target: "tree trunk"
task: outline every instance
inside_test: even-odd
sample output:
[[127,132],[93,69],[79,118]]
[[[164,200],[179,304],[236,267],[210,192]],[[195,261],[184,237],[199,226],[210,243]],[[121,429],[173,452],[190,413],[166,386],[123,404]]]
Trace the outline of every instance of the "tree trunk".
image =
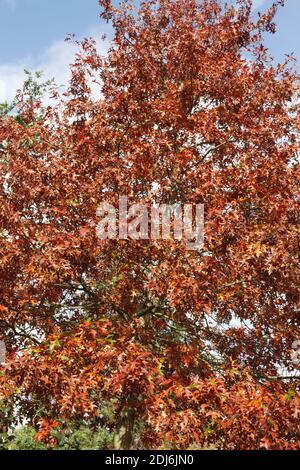
[[129,450],[132,448],[134,437],[134,423],[135,417],[133,409],[129,408],[122,411],[121,412],[117,422],[116,431],[114,438],[114,450]]

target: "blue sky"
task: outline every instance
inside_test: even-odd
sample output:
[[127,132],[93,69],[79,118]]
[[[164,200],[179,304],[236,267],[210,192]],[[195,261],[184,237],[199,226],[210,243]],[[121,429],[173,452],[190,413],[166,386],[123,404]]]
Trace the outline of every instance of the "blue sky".
[[44,50],[50,46],[52,41],[64,39],[68,33],[75,33],[81,36],[86,34],[86,32],[100,26],[99,13],[99,9],[97,0],[0,0],[0,16],[1,20],[0,39],[0,62],[9,62],[18,60],[30,55],[34,56],[42,54]]
[[[68,65],[72,60],[74,53],[74,48],[64,42],[64,38],[70,33],[75,33],[79,38],[89,34],[99,38],[99,47],[105,50],[105,46],[100,41],[101,33],[107,29],[106,25],[99,20],[98,0],[0,0],[0,16],[1,20],[0,37],[0,101],[12,98],[15,89],[22,83],[23,75],[22,71],[25,67],[33,69],[43,69],[47,77],[51,75],[56,76],[60,83],[65,83],[68,76]],[[273,56],[278,62],[284,58],[284,54],[294,52],[300,63],[300,40],[299,36],[300,14],[300,0],[286,0],[286,6],[280,10],[277,17],[278,31],[276,35],[267,36],[266,42]],[[271,4],[273,0],[254,0],[255,6],[263,8]]]

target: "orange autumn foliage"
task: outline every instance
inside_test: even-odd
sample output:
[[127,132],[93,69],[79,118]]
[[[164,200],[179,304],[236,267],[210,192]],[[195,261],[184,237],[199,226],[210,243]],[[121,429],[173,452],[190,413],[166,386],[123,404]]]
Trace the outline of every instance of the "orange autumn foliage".
[[[223,449],[299,449],[299,379],[292,377],[297,366],[291,362],[291,346],[299,336],[299,125],[298,81],[289,62],[274,66],[263,43],[263,34],[275,32],[274,17],[281,0],[256,19],[251,15],[251,0],[240,0],[236,8],[215,0],[149,0],[137,6],[116,7],[108,0],[100,0],[102,17],[113,24],[114,35],[108,55],[100,57],[93,40],[84,40],[74,63],[68,91],[62,96],[54,89],[53,105],[44,105],[41,99],[20,93],[17,100],[17,115],[0,117],[0,335],[5,341],[8,354],[0,376],[1,420],[4,426],[24,418],[39,430],[38,438],[53,443],[52,429],[84,420],[94,427],[102,423],[99,411],[104,403],[114,403],[116,417],[127,411],[144,423],[142,441],[145,448],[211,446]],[[205,243],[202,251],[188,251],[179,240],[99,240],[96,233],[97,208],[102,201],[117,204],[118,196],[125,194],[134,202],[205,204]],[[100,84],[97,98],[91,92],[90,79]],[[286,369],[290,378],[282,379],[281,370]]]

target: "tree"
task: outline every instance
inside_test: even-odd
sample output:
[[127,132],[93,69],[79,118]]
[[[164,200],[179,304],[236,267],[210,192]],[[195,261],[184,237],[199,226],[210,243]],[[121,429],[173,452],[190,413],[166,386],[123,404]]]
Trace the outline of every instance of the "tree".
[[[108,449],[112,442],[112,436],[105,428],[94,432],[87,427],[82,426],[77,429],[68,428],[63,434],[58,430],[55,435],[57,443],[53,450],[87,450]],[[6,450],[48,450],[47,446],[36,439],[36,430],[28,426],[24,426],[24,427],[14,430],[14,432],[5,436],[2,440],[2,447]]]
[[[281,0],[255,19],[251,14],[251,0],[239,0],[237,8],[216,0],[149,0],[136,7],[128,2],[117,8],[108,0],[101,0],[102,17],[113,24],[114,36],[108,55],[101,58],[92,39],[83,41],[75,60],[68,92],[62,96],[52,86],[53,104],[46,106],[40,96],[20,92],[15,103],[19,119],[6,113],[1,114],[0,129],[1,152],[0,327],[9,354],[1,372],[1,420],[6,427],[24,419],[37,430],[36,439],[57,446],[57,431],[63,435],[68,426],[86,425],[93,430],[108,422],[100,409],[113,406],[114,414],[109,426],[116,434],[115,447],[128,448],[133,446],[134,427],[138,424],[143,447],[183,448],[210,445],[223,449],[299,449],[299,381],[293,375],[297,365],[291,362],[291,346],[299,334],[299,116],[297,76],[289,60],[275,67],[263,43],[263,34],[275,31],[274,18]],[[179,240],[99,240],[96,233],[97,207],[104,201],[116,205],[119,195],[127,195],[131,203],[205,204],[205,244],[202,250],[189,251]],[[90,80],[100,85],[98,98],[91,94]],[[283,379],[282,369],[290,371]]]

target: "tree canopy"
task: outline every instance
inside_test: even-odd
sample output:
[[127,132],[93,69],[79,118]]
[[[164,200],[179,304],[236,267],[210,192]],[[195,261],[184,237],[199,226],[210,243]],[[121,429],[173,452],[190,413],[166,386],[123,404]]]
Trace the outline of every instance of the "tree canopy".
[[[292,344],[299,336],[299,99],[298,78],[288,57],[284,64],[274,65],[263,43],[264,33],[275,33],[274,17],[281,0],[256,18],[251,13],[252,0],[240,0],[236,7],[217,0],[154,0],[117,6],[108,0],[100,0],[101,16],[113,25],[114,35],[107,56],[100,55],[92,38],[82,41],[74,63],[68,90],[64,93],[49,83],[50,104],[43,101],[43,89],[30,77],[16,98],[14,111],[2,106],[0,126],[0,334],[6,345],[7,358],[0,371],[0,422],[3,432],[18,422],[26,422],[37,431],[35,438],[55,448],[69,426],[97,430],[106,426],[115,433],[115,447],[132,448],[137,425],[141,444],[146,448],[184,448],[207,446],[223,449],[299,449],[299,379],[293,376],[297,365],[291,361]],[[127,195],[131,202],[166,204],[205,204],[205,242],[202,250],[189,251],[179,240],[99,240],[96,231],[98,206],[104,201],[117,205],[118,195]]]

